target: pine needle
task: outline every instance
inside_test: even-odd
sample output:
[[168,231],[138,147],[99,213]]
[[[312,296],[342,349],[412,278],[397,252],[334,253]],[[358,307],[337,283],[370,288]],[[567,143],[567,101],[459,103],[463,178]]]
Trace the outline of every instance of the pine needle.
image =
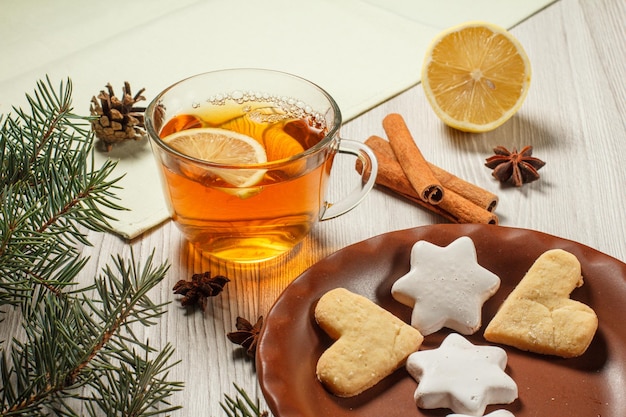
[[235,388],[239,395],[234,398],[226,395],[224,401],[220,403],[222,409],[224,410],[228,417],[268,417],[267,411],[260,411],[260,407],[259,400],[255,401],[252,401],[244,389],[234,384]]

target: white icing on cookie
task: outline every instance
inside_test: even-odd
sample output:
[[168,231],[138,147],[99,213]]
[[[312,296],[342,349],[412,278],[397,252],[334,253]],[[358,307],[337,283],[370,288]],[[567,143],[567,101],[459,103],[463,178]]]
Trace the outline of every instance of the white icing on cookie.
[[414,396],[417,406],[424,409],[449,408],[454,412],[471,416],[482,416],[488,404],[507,404],[513,402],[518,396],[517,384],[504,371],[507,361],[506,352],[501,348],[494,346],[475,346],[459,334],[453,333],[446,337],[439,348],[419,351],[410,355],[405,368],[418,383]]
[[411,325],[416,328],[425,336],[446,327],[466,335],[475,333],[481,327],[481,314],[483,303],[496,292],[501,284],[498,276],[478,264],[475,246],[470,237],[462,236],[444,248],[425,241],[415,243],[411,252],[411,267],[409,272],[394,283],[391,290],[393,297],[401,303],[413,308]]
[[[507,410],[496,410],[484,416],[485,417],[515,417],[514,414]],[[448,414],[447,417],[472,417],[466,414]]]

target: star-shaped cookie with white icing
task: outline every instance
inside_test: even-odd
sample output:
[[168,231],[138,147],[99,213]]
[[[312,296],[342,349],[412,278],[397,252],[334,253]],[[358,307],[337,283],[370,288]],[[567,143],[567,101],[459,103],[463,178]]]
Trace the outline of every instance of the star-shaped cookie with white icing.
[[500,285],[500,277],[478,264],[475,246],[470,237],[464,236],[457,239],[444,248],[425,241],[419,241],[412,247],[410,271],[395,282],[391,290],[392,296],[401,303],[413,308],[411,323],[424,336],[446,327],[466,335],[475,333],[481,327],[481,315],[483,303],[496,292]]
[[505,371],[507,360],[506,352],[501,348],[494,346],[475,346],[458,333],[452,333],[444,339],[439,348],[419,351],[410,355],[405,368],[418,383],[414,396],[417,406],[425,409],[448,408],[457,413],[472,416],[482,416],[488,404],[511,404],[518,396],[517,386],[513,380]]
[[[497,410],[485,415],[484,417],[515,417],[514,414],[507,410]],[[458,414],[454,413],[456,414],[449,414],[445,417],[473,417],[466,414]]]

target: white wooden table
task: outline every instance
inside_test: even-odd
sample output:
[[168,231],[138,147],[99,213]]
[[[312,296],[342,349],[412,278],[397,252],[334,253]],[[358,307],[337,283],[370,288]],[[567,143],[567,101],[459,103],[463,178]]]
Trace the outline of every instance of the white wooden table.
[[[342,131],[344,137],[363,141],[373,134],[383,136],[382,119],[391,112],[402,114],[425,156],[433,163],[500,196],[498,212],[501,225],[533,229],[576,241],[626,262],[626,47],[626,4],[619,0],[560,0],[512,29],[527,51],[533,67],[531,90],[519,113],[495,131],[482,134],[467,134],[449,129],[440,122],[430,108],[419,85],[378,106],[346,124]],[[173,398],[173,402],[183,404],[185,408],[174,415],[187,416],[222,416],[220,405],[225,393],[235,395],[234,382],[253,396],[261,396],[253,362],[224,336],[234,329],[237,315],[253,320],[266,314],[283,289],[304,270],[328,255],[349,245],[386,232],[446,222],[442,218],[386,191],[375,188],[361,205],[342,217],[319,224],[310,237],[290,254],[268,264],[243,266],[214,263],[194,256],[174,225],[169,221],[129,243],[112,234],[88,234],[94,246],[85,248],[83,253],[91,258],[84,275],[93,276],[117,254],[129,255],[132,248],[137,256],[144,259],[155,249],[156,263],[171,262],[168,278],[151,294],[156,302],[173,301],[165,317],[145,334],[153,344],[172,342],[176,349],[174,357],[182,362],[171,371],[171,379],[185,382],[186,388]],[[546,162],[539,181],[518,188],[500,186],[483,163],[497,145],[521,148],[526,145],[534,146],[534,155]],[[209,300],[206,311],[186,312],[172,292],[174,282],[208,270],[232,279],[222,294]],[[351,184],[333,179],[331,196],[347,193]],[[333,175],[352,172],[352,163],[337,163]]]

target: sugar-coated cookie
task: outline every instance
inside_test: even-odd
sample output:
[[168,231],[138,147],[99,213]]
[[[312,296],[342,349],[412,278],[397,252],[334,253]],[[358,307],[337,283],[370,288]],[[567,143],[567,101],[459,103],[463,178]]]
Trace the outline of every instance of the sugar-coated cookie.
[[417,406],[425,409],[448,408],[454,412],[471,416],[482,416],[488,404],[507,404],[513,402],[518,396],[517,386],[511,377],[505,373],[507,358],[505,350],[495,346],[476,346],[455,332],[447,336],[439,347],[435,349],[418,351],[410,355],[406,364],[407,371],[418,383],[414,396]]
[[554,249],[543,253],[534,263],[513,291],[511,292],[485,330],[484,335],[487,340],[516,347],[520,349],[537,353],[554,355],[566,358],[579,356],[583,354],[591,343],[598,326],[598,320],[595,313],[589,306],[569,298],[572,291],[583,284],[580,263],[574,255],[561,249]]
[[454,241],[444,248],[425,241],[419,241],[412,246],[410,271],[395,282],[392,287],[392,296],[401,303],[413,308],[411,325],[416,328],[425,336],[446,327],[466,335],[475,333],[481,327],[481,315],[483,303],[496,292],[500,285],[500,277],[478,264],[476,251],[473,241],[466,235]]
[[319,358],[316,369],[318,379],[329,391],[340,397],[349,397],[354,396],[373,386],[404,364],[408,356],[419,349],[424,337],[415,329],[367,298],[342,288],[338,288],[328,292],[321,297],[315,308],[315,319],[322,329],[332,338],[336,340]]

